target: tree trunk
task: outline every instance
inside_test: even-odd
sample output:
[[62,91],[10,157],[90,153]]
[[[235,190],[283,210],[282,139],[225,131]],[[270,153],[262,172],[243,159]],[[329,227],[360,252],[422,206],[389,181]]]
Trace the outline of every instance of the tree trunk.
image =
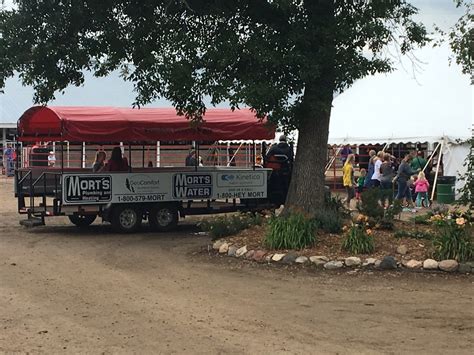
[[327,157],[327,147],[331,109],[335,84],[335,44],[334,35],[335,23],[334,0],[308,0],[304,2],[308,17],[308,61],[315,61],[315,68],[319,68],[313,77],[307,80],[304,94],[301,104],[295,118],[298,125],[299,133],[297,151],[290,185],[286,203],[286,212],[294,206],[311,214],[324,209],[325,169]]
[[[287,198],[286,207],[292,208],[296,206],[308,213],[312,214],[319,210],[324,209],[325,167],[327,159],[327,147],[330,115],[331,99],[326,110],[309,104],[309,108],[300,114],[305,116],[300,118],[300,125],[297,150],[289,191]],[[320,100],[314,99],[315,104]]]

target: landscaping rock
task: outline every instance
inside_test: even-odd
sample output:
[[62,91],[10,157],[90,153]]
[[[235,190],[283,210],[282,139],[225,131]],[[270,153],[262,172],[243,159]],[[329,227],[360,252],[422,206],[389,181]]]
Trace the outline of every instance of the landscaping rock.
[[343,262],[339,261],[330,261],[326,263],[325,262],[324,267],[325,269],[329,270],[342,268],[343,266]]
[[408,249],[406,245],[401,245],[397,247],[397,253],[402,255],[406,255],[408,251]]
[[372,258],[367,258],[362,265],[364,267],[374,266],[377,260],[378,259]]
[[229,256],[234,256],[236,255],[236,251],[239,249],[235,246],[229,246],[227,254]]
[[311,256],[309,259],[311,262],[317,266],[322,266],[330,260],[325,256]]
[[436,260],[432,259],[426,259],[423,263],[423,269],[428,270],[437,270],[438,268],[438,262]]
[[236,250],[235,256],[238,257],[240,257],[246,254],[248,250],[247,251],[247,246],[244,246]]
[[253,250],[248,251],[245,255],[245,258],[248,259],[252,259],[254,255],[255,251]]
[[226,242],[222,240],[218,240],[214,242],[213,245],[213,249],[215,250],[219,250],[221,246],[221,245],[225,243]]
[[229,244],[227,243],[223,243],[219,248],[219,253],[223,254],[228,252],[229,246]]
[[392,256],[385,256],[382,260],[379,266],[379,268],[385,270],[396,269],[397,267],[397,260]]
[[470,265],[467,263],[460,263],[458,268],[458,272],[463,273],[471,273],[472,270],[471,265]]
[[406,267],[409,269],[420,269],[423,265],[424,264],[420,261],[414,259],[411,259],[406,263]]
[[281,260],[282,263],[285,264],[291,264],[295,263],[297,256],[297,255],[290,253],[288,254],[286,254]]
[[440,261],[438,266],[439,268],[440,269],[447,272],[453,272],[457,270],[459,266],[458,262],[455,260],[448,259],[450,260],[446,260]]
[[378,259],[376,261],[375,259],[374,266],[375,268],[379,268],[382,261]]
[[281,260],[285,255],[286,254],[277,254],[279,253],[273,255],[271,260],[277,262]]
[[253,255],[253,260],[259,262],[263,261],[265,256],[265,251],[263,250],[256,250]]
[[361,259],[357,257],[347,257],[349,258],[345,258],[344,262],[346,266],[350,267],[354,267],[362,265],[361,264]]
[[305,256],[300,256],[296,258],[295,262],[299,264],[303,264],[308,262],[309,259]]
[[271,262],[273,255],[274,254],[267,254],[265,257],[265,261],[267,262]]

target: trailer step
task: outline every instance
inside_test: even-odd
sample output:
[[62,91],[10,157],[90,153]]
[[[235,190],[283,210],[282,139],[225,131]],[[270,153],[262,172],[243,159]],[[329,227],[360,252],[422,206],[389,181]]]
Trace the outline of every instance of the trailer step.
[[39,218],[27,218],[29,219],[21,220],[20,221],[20,225],[27,227],[33,227],[45,225],[44,220],[45,219]]

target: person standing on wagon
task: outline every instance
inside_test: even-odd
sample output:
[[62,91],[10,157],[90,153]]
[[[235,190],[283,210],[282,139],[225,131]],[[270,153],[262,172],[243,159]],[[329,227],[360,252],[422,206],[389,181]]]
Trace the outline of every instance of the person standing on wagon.
[[104,171],[114,172],[115,171],[128,171],[128,163],[126,159],[122,157],[122,152],[120,147],[114,147],[111,154],[111,158],[110,158],[105,166]]

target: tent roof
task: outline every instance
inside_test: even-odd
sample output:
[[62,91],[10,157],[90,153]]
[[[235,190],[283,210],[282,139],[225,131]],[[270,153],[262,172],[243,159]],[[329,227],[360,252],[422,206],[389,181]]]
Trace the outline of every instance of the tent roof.
[[244,139],[253,140],[274,138],[275,130],[266,120],[259,121],[253,112],[247,109],[231,111],[230,109],[208,109],[204,117],[204,122],[197,127],[193,127],[183,116],[178,116],[174,108],[143,108],[139,109],[129,108],[103,107],[55,107],[33,106],[22,115],[18,122],[18,131],[19,139],[23,141],[46,140],[58,140],[93,142],[104,142],[163,141],[192,141],[239,140]]

